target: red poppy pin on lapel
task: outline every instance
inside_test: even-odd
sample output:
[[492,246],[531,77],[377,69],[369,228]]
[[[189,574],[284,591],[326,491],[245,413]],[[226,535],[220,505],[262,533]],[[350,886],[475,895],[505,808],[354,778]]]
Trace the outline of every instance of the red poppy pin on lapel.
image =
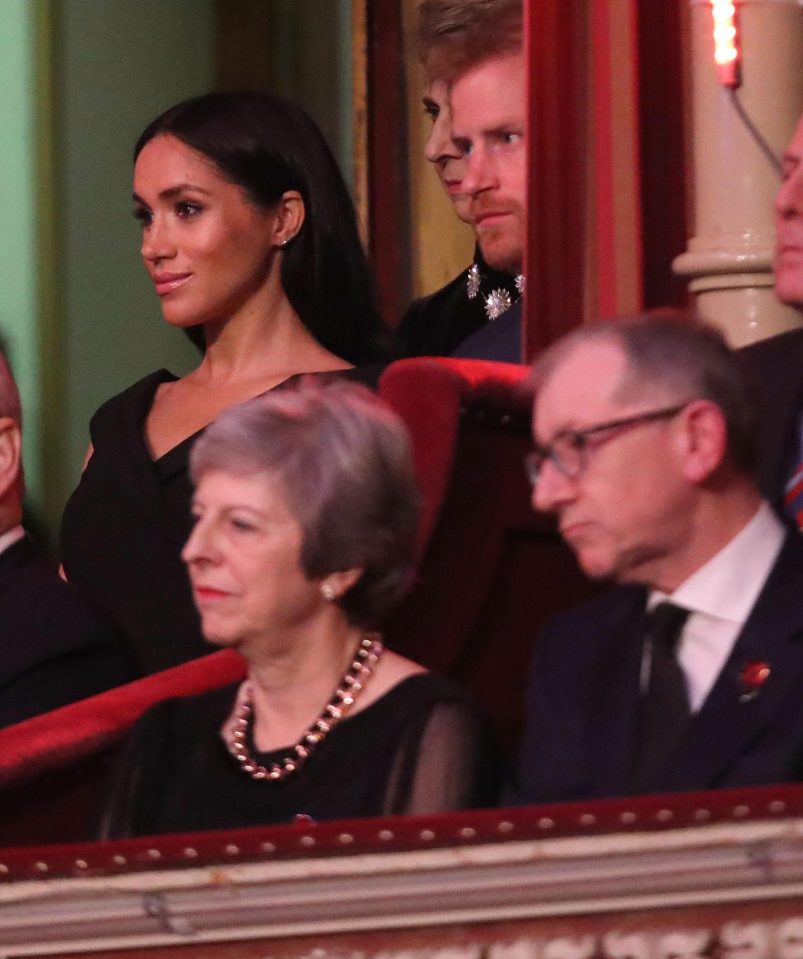
[[771,670],[769,663],[762,661],[752,660],[744,663],[739,675],[739,679],[741,690],[739,701],[745,703],[752,701],[757,697],[770,676]]

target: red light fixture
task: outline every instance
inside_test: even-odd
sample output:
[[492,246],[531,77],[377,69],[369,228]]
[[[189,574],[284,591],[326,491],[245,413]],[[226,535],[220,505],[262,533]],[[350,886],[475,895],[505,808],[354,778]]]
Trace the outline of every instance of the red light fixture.
[[715,49],[715,62],[720,83],[727,87],[734,88],[738,87],[740,82],[739,73],[739,66],[740,54],[738,43],[738,32],[736,18],[736,5],[735,0],[711,0],[713,23],[713,33]]

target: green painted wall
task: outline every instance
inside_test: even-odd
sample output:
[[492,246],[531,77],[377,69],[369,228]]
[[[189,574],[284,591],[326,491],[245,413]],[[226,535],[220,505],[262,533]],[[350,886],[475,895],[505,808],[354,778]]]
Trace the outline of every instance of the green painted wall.
[[57,228],[59,238],[64,342],[64,416],[67,427],[60,474],[60,497],[63,502],[77,480],[87,445],[89,418],[101,402],[154,368],[165,366],[179,373],[188,368],[197,354],[182,334],[164,326],[157,299],[140,260],[138,228],[131,214],[131,153],[135,140],[148,121],[171,104],[214,87],[214,21],[212,0],[60,0],[53,6],[57,97],[56,139],[59,162],[56,172]]
[[35,140],[36,122],[35,84],[36,6],[29,0],[4,0],[0,5],[0,88],[3,92],[0,109],[0,222],[4,234],[0,254],[0,325],[21,391],[26,415],[25,432],[25,453],[32,497],[35,501],[40,493],[41,462],[39,457],[40,373],[38,349],[38,275]]

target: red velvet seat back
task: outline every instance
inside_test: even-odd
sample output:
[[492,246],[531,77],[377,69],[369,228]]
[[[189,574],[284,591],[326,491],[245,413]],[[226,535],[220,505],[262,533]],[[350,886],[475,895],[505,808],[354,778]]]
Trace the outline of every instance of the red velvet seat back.
[[[522,725],[524,686],[537,629],[549,617],[586,597],[593,588],[581,575],[550,519],[533,514],[523,461],[530,444],[530,399],[526,386],[529,369],[503,364],[431,359],[404,361],[388,369],[379,390],[406,416],[420,461],[427,510],[422,527],[430,532],[414,592],[386,628],[386,637],[392,648],[462,683],[491,717],[505,749],[511,749]],[[440,420],[429,412],[432,396],[438,399]],[[437,434],[439,429],[448,430],[446,442]],[[446,410],[454,419],[444,425]],[[394,398],[404,396],[405,406]]]

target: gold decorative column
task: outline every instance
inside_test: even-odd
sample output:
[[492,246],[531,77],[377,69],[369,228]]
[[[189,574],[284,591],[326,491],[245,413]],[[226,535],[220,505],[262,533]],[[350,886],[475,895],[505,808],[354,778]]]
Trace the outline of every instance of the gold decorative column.
[[773,200],[779,184],[779,172],[747,128],[750,122],[777,158],[783,153],[803,108],[803,8],[798,0],[736,0],[741,85],[733,92],[719,82],[715,61],[711,0],[688,0],[690,17],[693,210],[694,235],[689,241],[687,252],[676,258],[672,267],[678,275],[687,276],[700,313],[724,331],[731,345],[739,346],[803,324],[800,314],[778,302],[774,293],[772,267],[774,240]]

